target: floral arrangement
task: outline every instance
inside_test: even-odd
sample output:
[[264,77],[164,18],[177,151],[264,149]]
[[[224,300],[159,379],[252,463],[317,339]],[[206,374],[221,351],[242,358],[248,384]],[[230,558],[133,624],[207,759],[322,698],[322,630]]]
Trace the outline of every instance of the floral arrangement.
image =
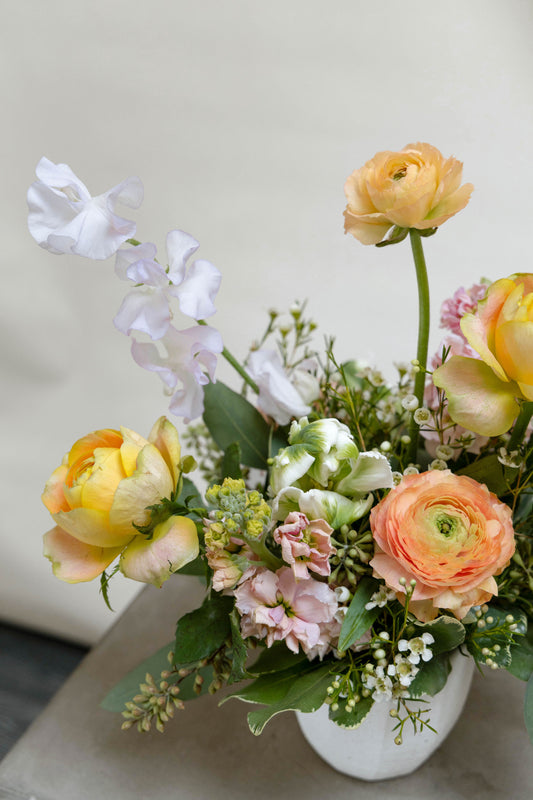
[[[346,180],[345,230],[365,245],[392,246],[409,237],[417,276],[420,310],[417,355],[410,364],[399,365],[397,383],[388,384],[378,370],[354,360],[339,364],[330,339],[321,355],[311,345],[315,326],[302,303],[294,303],[286,316],[271,311],[264,334],[241,362],[228,352],[218,331],[205,321],[215,313],[214,302],[222,277],[207,259],[190,260],[200,245],[191,235],[175,229],[166,236],[166,259],[159,260],[155,244],[135,240],[136,224],[117,215],[116,204],[139,207],[143,186],[135,177],[94,198],[68,166],[41,159],[28,194],[30,232],[40,245],[54,253],[73,253],[93,260],[115,256],[115,274],[130,286],[113,323],[131,339],[132,356],[142,368],[159,374],[170,397],[170,412],[190,423],[183,441],[197,456],[182,455],[177,430],[166,417],[159,418],[146,439],[128,428],[99,430],[79,438],[46,484],[43,500],[56,526],[44,536],[44,551],[59,579],[73,583],[98,579],[107,604],[110,579],[118,570],[129,578],[159,587],[174,574],[196,575],[207,586],[203,605],[177,621],[175,640],[133,671],[107,697],[103,706],[123,713],[123,729],[162,730],[175,711],[200,694],[233,686],[228,695],[258,705],[247,717],[257,735],[273,715],[292,708],[311,713],[326,702],[331,720],[347,729],[361,725],[374,703],[391,702],[391,731],[400,745],[407,720],[418,730],[431,725],[430,698],[446,684],[453,652],[474,659],[479,668],[505,669],[527,683],[525,720],[533,740],[533,450],[530,422],[533,410],[533,274],[521,273],[459,289],[442,307],[440,324],[447,331],[437,353],[428,360],[429,290],[422,242],[468,203],[473,187],[462,183],[462,164],[421,143],[378,154]],[[218,357],[227,358],[242,383],[235,391],[214,378]],[[178,330],[171,307],[175,304],[194,323]],[[203,497],[189,476],[196,468],[208,487]]]

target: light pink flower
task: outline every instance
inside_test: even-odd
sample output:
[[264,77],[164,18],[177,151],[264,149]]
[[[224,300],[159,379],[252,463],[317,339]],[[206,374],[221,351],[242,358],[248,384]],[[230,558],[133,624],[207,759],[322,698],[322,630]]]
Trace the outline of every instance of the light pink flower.
[[284,561],[291,566],[296,579],[304,579],[309,577],[309,570],[325,576],[330,574],[329,556],[335,553],[335,549],[331,544],[332,527],[323,519],[314,520],[310,522],[305,514],[295,511],[289,514],[285,520],[284,524],[275,529],[273,536],[276,543],[280,544]]
[[241,630],[244,637],[252,636],[265,640],[268,647],[272,646],[275,641],[285,641],[288,648],[297,654],[300,645],[306,654],[329,644],[322,628],[322,624],[331,622],[334,618],[338,605],[335,593],[326,584],[311,578],[297,582],[290,567],[284,567],[275,572],[264,568],[248,570],[234,592],[237,610],[241,616]]
[[445,300],[441,307],[440,327],[448,330],[466,340],[461,330],[460,321],[463,316],[476,310],[478,302],[483,299],[487,291],[487,284],[482,283],[480,284],[475,284],[467,290],[463,287],[458,288],[452,297]]

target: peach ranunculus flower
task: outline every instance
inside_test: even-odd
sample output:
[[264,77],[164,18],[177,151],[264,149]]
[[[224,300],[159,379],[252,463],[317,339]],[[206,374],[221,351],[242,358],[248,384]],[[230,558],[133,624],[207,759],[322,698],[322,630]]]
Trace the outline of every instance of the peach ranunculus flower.
[[498,436],[508,431],[519,411],[518,399],[533,401],[533,273],[523,273],[499,280],[490,285],[485,299],[479,302],[476,311],[464,315],[461,321],[461,330],[469,344],[479,355],[481,359],[453,356],[433,373],[433,384],[445,391],[448,399],[448,413],[455,422],[476,433],[487,436]]
[[494,576],[500,573],[508,563],[515,550],[515,543],[511,509],[490,492],[487,487],[466,476],[455,475],[450,470],[434,471],[406,476],[371,512],[370,520],[377,551],[370,563],[376,577],[382,578],[388,587],[395,591],[400,602],[405,599],[406,587],[399,580],[405,577],[407,585],[414,579],[416,584],[408,609],[421,621],[433,620],[441,609],[451,611],[460,621],[471,607],[488,601],[498,590]]
[[120,555],[120,568],[127,577],[159,586],[175,571],[196,557],[199,551],[198,537],[195,524],[187,517],[170,516],[155,527],[149,537],[139,532],[134,525],[146,525],[150,520],[149,507],[172,495],[180,477],[180,446],[176,428],[163,416],[156,422],[147,440],[127,428],[98,430],[85,436],[76,442],[47,482],[42,497],[57,526],[44,535],[44,555],[52,562],[54,575],[64,581],[74,583],[92,580],[99,575]]
[[378,153],[361,168],[354,171],[346,181],[344,189],[347,200],[345,213],[345,232],[350,233],[364,244],[376,244],[383,240],[389,230],[394,226],[402,228],[430,229],[439,226],[466,206],[474,187],[470,184],[461,185],[462,163],[452,157],[445,159],[437,148],[425,143],[408,144],[399,152],[384,151]]

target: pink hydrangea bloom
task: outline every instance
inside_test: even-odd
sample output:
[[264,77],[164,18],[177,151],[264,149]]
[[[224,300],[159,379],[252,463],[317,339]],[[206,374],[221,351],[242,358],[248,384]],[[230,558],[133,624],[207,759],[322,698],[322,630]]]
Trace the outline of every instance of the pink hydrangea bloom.
[[440,327],[450,330],[453,333],[463,337],[460,325],[461,318],[467,313],[473,312],[476,308],[478,303],[485,295],[487,291],[487,284],[482,283],[480,284],[475,284],[466,290],[462,286],[456,291],[452,297],[444,301],[441,307]]
[[333,530],[325,520],[320,519],[309,521],[306,515],[300,512],[294,511],[287,516],[284,523],[275,530],[273,535],[276,542],[281,545],[283,560],[292,567],[294,575],[297,579],[304,579],[309,577],[309,570],[325,576],[330,574],[329,556],[335,553],[335,549],[331,544],[331,534]]
[[327,649],[329,642],[323,626],[333,620],[338,607],[337,596],[327,585],[312,578],[297,581],[290,567],[283,567],[275,572],[262,568],[247,570],[240,583],[233,592],[236,599],[236,607],[241,617],[241,630],[244,637],[252,636],[265,640],[268,647],[272,646],[274,642],[284,640],[289,649],[297,653],[300,645],[306,654]]

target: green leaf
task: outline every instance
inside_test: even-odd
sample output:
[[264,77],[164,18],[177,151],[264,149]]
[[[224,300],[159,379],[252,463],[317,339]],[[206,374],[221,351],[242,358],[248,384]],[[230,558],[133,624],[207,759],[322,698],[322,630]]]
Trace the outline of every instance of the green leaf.
[[221,465],[222,469],[221,479],[230,478],[238,479],[242,478],[241,463],[241,449],[238,441],[229,445],[225,450]]
[[419,671],[409,686],[409,695],[413,698],[417,698],[425,694],[432,696],[440,692],[446,683],[451,668],[448,653],[442,653],[439,655],[434,655],[430,661],[419,663]]
[[492,454],[484,457],[460,470],[457,474],[468,476],[480,483],[486,484],[490,491],[499,496],[505,495],[510,490],[504,476],[504,470],[496,455]]
[[254,735],[259,735],[272,717],[287,710],[299,710],[305,712],[311,712],[317,710],[323,703],[327,696],[327,689],[331,682],[331,666],[326,664],[310,672],[305,673],[294,680],[284,697],[277,702],[265,708],[250,712],[248,716],[248,722],[250,729]]
[[200,555],[196,559],[186,564],[174,573],[177,575],[190,575],[202,578],[204,583],[207,584],[207,575],[206,564]]
[[352,709],[347,709],[345,700],[341,699],[337,710],[333,711],[332,706],[329,706],[329,719],[342,728],[350,730],[358,728],[368,715],[373,705],[374,701],[371,696],[366,698],[362,698]]
[[529,678],[526,690],[524,708],[524,719],[531,743],[533,744],[533,675]]
[[366,611],[365,606],[369,601],[371,597],[378,589],[378,584],[374,579],[364,577],[359,583],[344,619],[339,637],[338,650],[346,650],[364,634],[371,626],[382,610],[378,607]]
[[182,476],[182,487],[179,495],[176,499],[176,502],[181,503],[189,508],[195,506],[199,507],[203,506],[203,500],[201,495],[192,480]]
[[301,675],[309,671],[310,664],[308,661],[303,665],[298,665],[288,670],[262,675],[255,680],[223,698],[219,705],[221,705],[228,700],[233,698],[241,700],[245,702],[269,705],[278,703],[283,699],[296,679]]
[[231,390],[221,382],[207,384],[204,388],[204,412],[203,419],[212,437],[221,450],[225,451],[231,444],[238,442],[241,449],[242,464],[266,470],[269,446],[270,428],[262,416],[245,398]]
[[147,659],[142,662],[125,676],[106,696],[101,703],[101,707],[109,711],[120,712],[124,710],[124,704],[132,699],[135,695],[139,693],[139,685],[145,681],[145,676],[147,672],[156,677],[160,675],[162,671],[170,669],[168,658],[168,654],[173,648],[172,642],[163,647]]
[[231,610],[230,621],[232,644],[232,667],[228,682],[230,684],[241,680],[249,676],[245,668],[245,663],[248,655],[248,651],[240,630],[240,618],[236,609]]
[[108,609],[114,613],[114,609],[111,607],[109,597],[109,583],[110,581],[118,571],[121,565],[116,564],[108,575],[104,569],[100,577],[100,592]]
[[434,643],[430,645],[433,655],[436,655],[453,650],[465,641],[466,630],[463,624],[454,617],[443,615],[428,623],[414,623],[414,636],[420,636],[424,632],[430,633],[435,639]]
[[278,642],[271,647],[263,649],[256,661],[250,666],[248,670],[251,674],[258,675],[266,674],[274,672],[281,672],[294,666],[307,661],[307,657],[301,650],[296,654],[289,649],[284,642]]
[[531,624],[528,629],[527,634],[510,647],[511,662],[507,667],[508,671],[514,676],[523,681],[528,681],[533,673],[533,627]]
[[214,593],[213,595],[205,600],[201,607],[185,615],[178,620],[176,631],[176,638],[174,650],[174,664],[188,664],[197,662],[210,656],[224,644],[231,634],[230,614],[234,603],[234,598]]

